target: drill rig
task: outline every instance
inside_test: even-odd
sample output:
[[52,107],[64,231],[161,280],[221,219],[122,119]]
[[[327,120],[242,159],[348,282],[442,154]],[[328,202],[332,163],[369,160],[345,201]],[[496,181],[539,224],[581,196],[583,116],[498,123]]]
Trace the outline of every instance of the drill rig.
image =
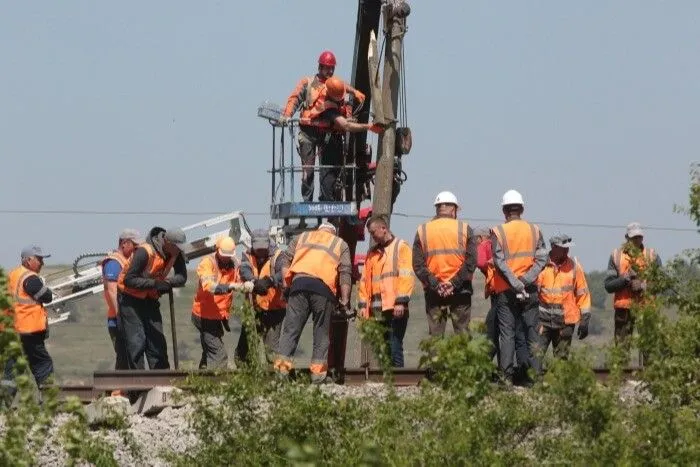
[[[384,154],[380,151],[376,162],[372,162],[373,151],[367,140],[367,132],[343,134],[342,166],[316,165],[313,170],[318,172],[324,169],[340,169],[336,184],[339,197],[334,201],[312,202],[298,201],[295,185],[295,174],[302,173],[303,167],[294,163],[296,152],[295,138],[300,119],[282,118],[282,107],[268,100],[259,106],[257,116],[269,122],[272,130],[271,189],[270,218],[282,223],[280,227],[286,241],[310,228],[306,222],[307,218],[316,218],[319,225],[324,217],[338,225],[338,234],[349,246],[354,266],[353,283],[358,280],[365,256],[356,254],[357,242],[365,240],[365,225],[368,218],[375,212],[389,215],[406,175],[401,168],[401,156],[408,153],[411,145],[410,130],[406,127],[395,128],[397,121],[405,123],[405,88],[400,94],[398,88],[399,76],[403,74],[403,68],[397,69],[396,63],[401,64],[403,56],[402,41],[410,8],[404,0],[358,0],[358,9],[352,70],[351,85],[366,96],[365,102],[359,106],[349,99],[354,120],[366,124],[370,117],[369,107],[373,103],[373,120],[389,129],[391,138],[387,145],[386,134],[379,138]],[[349,316],[339,314],[331,321],[328,372],[338,381],[343,381]],[[384,92],[380,89],[378,69],[380,55],[377,51],[376,32],[380,25],[382,18],[386,49],[384,68]],[[375,178],[379,178],[378,187],[382,185],[382,193],[373,198],[372,194]],[[396,118],[400,98],[403,105],[401,118]],[[362,201],[373,200],[373,206],[361,207]],[[401,48],[397,53],[394,47],[397,37]],[[321,155],[317,153],[317,160],[322,161]],[[379,174],[381,164],[384,170]]]

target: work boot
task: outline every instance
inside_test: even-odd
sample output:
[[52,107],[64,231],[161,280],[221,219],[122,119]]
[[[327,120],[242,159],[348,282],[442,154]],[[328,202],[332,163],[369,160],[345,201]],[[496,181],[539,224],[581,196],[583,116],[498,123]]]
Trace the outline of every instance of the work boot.
[[326,373],[321,373],[323,374],[312,374],[311,377],[311,383],[315,385],[329,384],[333,384],[332,378],[331,380]]

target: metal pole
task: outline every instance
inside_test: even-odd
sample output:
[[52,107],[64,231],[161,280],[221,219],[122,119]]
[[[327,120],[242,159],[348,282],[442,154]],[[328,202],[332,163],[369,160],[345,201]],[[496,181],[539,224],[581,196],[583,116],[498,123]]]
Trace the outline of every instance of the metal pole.
[[177,340],[176,326],[175,317],[174,298],[172,289],[168,293],[170,313],[172,340],[174,356],[174,361],[175,369],[178,370],[179,368],[179,360]]

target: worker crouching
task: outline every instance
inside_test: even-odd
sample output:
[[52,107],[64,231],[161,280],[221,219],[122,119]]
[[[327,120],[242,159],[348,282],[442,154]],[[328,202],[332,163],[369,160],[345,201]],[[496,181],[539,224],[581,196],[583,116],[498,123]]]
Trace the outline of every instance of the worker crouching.
[[368,320],[371,316],[386,325],[385,340],[390,352],[392,366],[397,367],[404,367],[403,340],[406,332],[409,313],[409,303],[414,285],[414,276],[412,268],[412,248],[403,240],[397,238],[389,229],[386,219],[382,216],[372,216],[367,223],[367,228],[375,244],[368,250],[362,276],[358,285],[358,306],[360,318]]
[[199,332],[202,351],[199,365],[199,369],[218,369],[227,367],[228,357],[223,341],[224,331],[230,332],[229,322],[230,312],[234,297],[233,291],[237,286],[236,242],[230,237],[224,237],[218,241],[215,253],[204,257],[200,262],[197,268],[198,284],[192,308],[192,323]]
[[[22,348],[37,386],[41,389],[54,372],[53,361],[46,348],[45,341],[49,336],[48,317],[44,305],[52,301],[53,294],[39,275],[44,263],[44,259],[51,256],[44,253],[41,248],[32,244],[21,251],[21,265],[10,271],[8,279],[8,291],[12,300],[11,312],[13,319],[13,326],[15,331],[19,336]],[[4,372],[4,385],[11,386],[11,392],[16,391],[13,385],[15,361],[9,360],[6,364]]]
[[[265,349],[266,358],[269,364],[274,363],[274,353],[278,346],[282,325],[285,315],[286,302],[283,297],[283,267],[284,263],[281,252],[271,240],[267,231],[262,229],[254,230],[251,236],[251,249],[242,256],[239,274],[242,281],[253,282],[252,297],[257,333],[262,336]],[[249,351],[248,340],[249,336],[246,328],[242,327],[236,351],[237,360],[247,361]]]
[[584,270],[579,261],[568,256],[569,248],[575,245],[568,235],[557,235],[550,238],[550,245],[549,260],[540,274],[537,282],[539,294],[539,331],[541,352],[545,354],[551,342],[555,357],[564,359],[568,358],[569,351],[576,324],[579,324],[578,333],[579,339],[584,339],[588,334],[588,329],[591,315],[590,311],[591,301]]
[[[129,369],[144,369],[144,354],[148,363],[149,369],[170,369],[167,351],[167,345],[164,333],[159,299],[162,294],[168,294],[175,287],[183,287],[187,279],[186,262],[181,248],[187,243],[185,233],[180,229],[172,229],[166,230],[160,227],[153,227],[145,242],[138,246],[121,272],[118,279],[119,299],[118,324],[119,330],[124,339]],[[172,268],[174,273],[171,278],[166,278]]]
[[[284,319],[274,367],[277,373],[286,377],[293,368],[293,359],[303,328],[310,315],[313,321],[313,347],[310,369],[313,384],[326,382],[329,341],[329,328],[332,315],[338,311],[344,314],[348,312],[352,275],[352,265],[349,247],[346,242],[337,235],[335,226],[328,223],[322,223],[317,230],[303,233],[292,240],[284,254],[284,281],[289,295],[286,315]],[[340,300],[337,299],[338,283],[340,290]]]

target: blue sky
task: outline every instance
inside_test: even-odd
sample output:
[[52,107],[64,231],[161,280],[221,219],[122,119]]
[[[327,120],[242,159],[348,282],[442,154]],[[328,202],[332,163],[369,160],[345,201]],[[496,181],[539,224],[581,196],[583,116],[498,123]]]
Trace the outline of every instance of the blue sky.
[[[338,75],[350,78],[357,2],[272,2],[98,2],[65,0],[61,2],[4,2],[0,19],[0,104],[0,152],[4,175],[0,189],[0,210],[185,211],[269,211],[270,127],[256,116],[257,107],[265,98],[282,103],[299,78],[314,72],[317,55],[328,47],[339,57]],[[508,188],[520,189],[526,200],[526,218],[541,222],[619,225],[635,220],[647,225],[689,230],[694,226],[671,208],[687,200],[689,163],[698,159],[700,91],[700,1],[554,2],[413,2],[406,44],[409,125],[413,128],[414,146],[403,165],[409,176],[395,208],[399,212],[431,216],[434,194],[445,189],[454,191],[463,203],[462,217],[480,226],[500,220],[500,197]],[[146,230],[153,225],[187,225],[208,216],[31,214],[0,213],[0,266],[16,265],[22,245],[34,242],[53,252],[55,261],[68,262],[82,252],[111,249],[118,231],[125,226]],[[578,242],[574,252],[588,270],[605,268],[610,250],[622,240],[624,228],[541,226],[546,236],[565,230]],[[648,230],[647,241],[665,258],[698,244],[697,234],[691,231]],[[420,219],[395,217],[394,232],[410,240]],[[265,215],[248,218],[252,228],[268,225]]]

